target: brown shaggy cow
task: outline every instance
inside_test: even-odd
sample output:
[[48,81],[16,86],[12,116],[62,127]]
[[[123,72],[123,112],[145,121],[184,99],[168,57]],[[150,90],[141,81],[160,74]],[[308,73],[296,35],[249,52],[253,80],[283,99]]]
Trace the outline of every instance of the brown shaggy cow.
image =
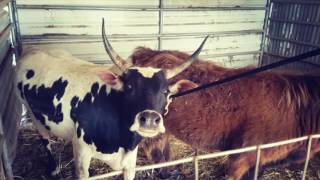
[[[170,106],[170,110],[165,119],[167,131],[193,147],[213,151],[220,150],[220,151],[233,149],[285,140],[311,134],[320,133],[320,80],[319,76],[289,74],[270,72],[265,72],[250,77],[244,78],[215,87],[174,99]],[[201,84],[217,80],[252,69],[252,67],[233,69],[221,67],[213,63],[201,61],[196,61],[193,65],[172,80],[172,83],[180,79],[188,79],[196,83]],[[131,57],[133,64],[140,66],[150,66],[162,68],[172,68],[184,62],[190,55],[176,51],[155,51],[145,48],[138,48]],[[305,162],[306,142],[301,142],[268,149],[264,149],[261,153],[260,165],[266,165],[284,160],[294,163]],[[240,179],[248,176],[248,172],[256,163],[256,151],[232,156],[228,169],[228,179]],[[311,157],[320,150],[320,143],[317,139],[313,143]]]

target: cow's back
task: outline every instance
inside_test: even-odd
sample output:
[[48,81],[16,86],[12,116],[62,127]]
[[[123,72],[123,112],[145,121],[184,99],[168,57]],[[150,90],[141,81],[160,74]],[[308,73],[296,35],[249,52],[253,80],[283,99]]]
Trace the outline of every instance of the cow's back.
[[59,50],[45,51],[37,49],[28,49],[18,62],[16,71],[16,83],[20,93],[19,94],[32,112],[38,121],[36,124],[41,124],[54,135],[69,140],[73,137],[75,130],[74,122],[70,119],[71,102],[74,97],[81,99],[90,91],[93,84],[95,82],[101,83],[101,81],[96,75],[91,72],[95,70],[95,65],[73,57],[65,51]]

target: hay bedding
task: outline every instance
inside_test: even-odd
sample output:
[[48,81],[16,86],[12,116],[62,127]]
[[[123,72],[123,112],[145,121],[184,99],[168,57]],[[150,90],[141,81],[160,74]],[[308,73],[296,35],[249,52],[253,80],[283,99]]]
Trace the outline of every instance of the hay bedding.
[[[61,167],[61,171],[58,177],[53,178],[46,175],[46,167],[47,161],[44,147],[40,143],[40,137],[34,128],[22,128],[18,137],[18,145],[16,158],[13,164],[13,168],[15,179],[42,179],[44,180],[59,179],[69,180],[74,179],[74,166],[72,156],[72,149],[71,144],[57,139],[53,139],[53,150],[55,158]],[[224,166],[227,162],[227,157],[223,158],[219,158],[208,160],[200,161],[199,167],[200,169],[200,179],[225,179],[225,170]],[[300,178],[302,173],[303,165],[298,166],[292,166],[288,168],[270,168],[264,171],[263,178],[261,178],[267,180],[280,179],[286,179],[291,180]],[[193,179],[194,176],[193,171],[193,164],[191,163],[176,166],[173,170],[170,171],[170,176],[165,179],[176,180]],[[177,140],[172,140],[173,151],[177,158],[187,157],[194,154],[191,148]],[[320,179],[320,157],[319,156],[311,161],[308,170],[308,179],[313,180]],[[108,172],[112,171],[107,165],[98,160],[93,160],[89,170],[91,176]],[[160,179],[157,175],[156,171],[145,171],[136,173],[136,180],[149,179]],[[153,162],[148,162],[141,152],[139,152],[138,159],[138,165],[150,164]],[[122,179],[121,175],[120,177],[110,178],[111,179]]]

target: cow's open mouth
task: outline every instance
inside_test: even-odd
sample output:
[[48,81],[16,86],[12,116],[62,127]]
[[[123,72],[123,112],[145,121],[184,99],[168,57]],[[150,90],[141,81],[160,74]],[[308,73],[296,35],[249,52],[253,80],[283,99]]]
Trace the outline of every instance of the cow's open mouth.
[[137,133],[144,137],[153,137],[157,136],[160,132],[158,129],[154,130],[147,129],[141,128],[140,127],[138,131],[137,129]]

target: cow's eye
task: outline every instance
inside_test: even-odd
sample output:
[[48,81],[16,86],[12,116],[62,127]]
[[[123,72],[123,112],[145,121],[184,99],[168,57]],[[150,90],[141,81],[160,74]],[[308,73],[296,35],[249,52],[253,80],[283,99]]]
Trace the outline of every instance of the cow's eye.
[[126,88],[127,90],[131,91],[132,89],[132,85],[127,85]]
[[164,94],[168,94],[169,92],[169,90],[168,89],[164,89],[162,93]]

